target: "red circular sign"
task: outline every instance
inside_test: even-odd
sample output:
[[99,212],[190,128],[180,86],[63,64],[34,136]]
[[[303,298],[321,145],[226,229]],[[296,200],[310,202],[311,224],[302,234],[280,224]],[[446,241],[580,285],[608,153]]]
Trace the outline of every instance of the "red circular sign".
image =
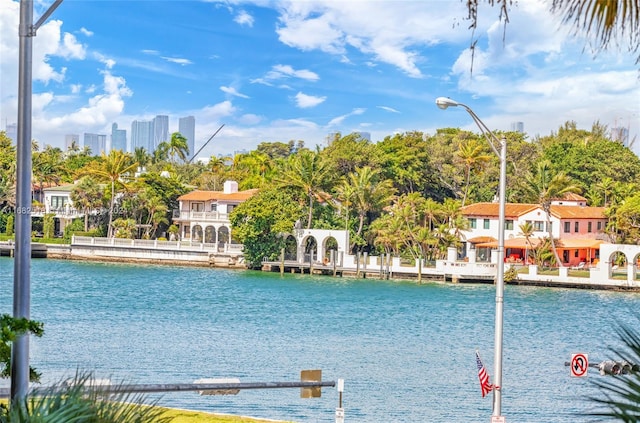
[[573,354],[570,366],[571,368],[571,372],[572,376],[578,377],[582,377],[586,375],[588,368],[588,359],[586,354]]

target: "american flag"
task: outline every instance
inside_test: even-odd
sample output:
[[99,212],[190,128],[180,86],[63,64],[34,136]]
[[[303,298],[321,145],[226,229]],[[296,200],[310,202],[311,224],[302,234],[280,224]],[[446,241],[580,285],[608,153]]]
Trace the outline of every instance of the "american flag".
[[479,355],[478,351],[476,351],[476,360],[478,371],[478,375],[483,399],[493,389],[493,385],[489,382],[489,376],[483,364]]

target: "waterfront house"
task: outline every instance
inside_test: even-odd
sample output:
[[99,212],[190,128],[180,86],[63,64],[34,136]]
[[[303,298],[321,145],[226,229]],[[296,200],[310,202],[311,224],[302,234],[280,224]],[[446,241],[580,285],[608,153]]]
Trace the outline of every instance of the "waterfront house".
[[33,206],[31,216],[34,217],[43,217],[47,214],[54,214],[54,234],[59,235],[63,233],[66,226],[75,218],[83,217],[85,215],[80,211],[76,210],[73,206],[73,202],[71,198],[71,193],[75,185],[73,184],[63,184],[65,185],[47,187],[43,189],[43,202]]
[[231,227],[229,215],[234,208],[254,195],[258,190],[254,189],[238,191],[238,183],[234,181],[225,181],[223,191],[212,191],[196,190],[179,197],[179,209],[174,211],[173,222],[179,226],[179,232],[181,239],[220,245],[234,242],[231,237]]
[[[567,194],[564,198],[553,201],[551,207],[551,232],[557,243],[556,244],[563,266],[586,266],[599,260],[599,247],[605,238],[604,230],[607,222],[603,207],[590,207],[586,205],[586,199],[576,194]],[[505,260],[512,262],[525,262],[527,250],[548,236],[546,214],[540,205],[507,203],[505,209]],[[478,261],[490,261],[490,250],[497,247],[499,216],[499,203],[476,203],[462,208],[462,214],[469,220],[469,230],[463,232],[466,243],[464,252],[473,249]],[[531,223],[534,232],[528,244],[519,226],[527,222]]]

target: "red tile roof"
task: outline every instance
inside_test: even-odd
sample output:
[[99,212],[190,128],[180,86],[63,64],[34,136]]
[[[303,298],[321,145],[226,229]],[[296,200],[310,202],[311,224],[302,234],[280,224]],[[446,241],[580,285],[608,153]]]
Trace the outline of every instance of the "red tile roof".
[[[476,203],[471,205],[463,207],[461,210],[463,215],[467,217],[481,216],[486,217],[492,216],[497,217],[499,214],[499,203]],[[532,204],[527,204],[507,203],[505,206],[505,218],[516,218],[534,209],[538,208],[538,205]]]
[[[560,219],[605,219],[604,211],[605,207],[591,207],[572,205],[551,205],[551,214]],[[476,203],[462,208],[462,214],[467,217],[499,217],[499,203]],[[508,219],[517,218],[533,210],[540,208],[538,204],[525,204],[507,203],[505,207],[505,217]]]
[[232,193],[225,193],[222,191],[212,191],[196,190],[178,197],[178,201],[234,201],[241,202],[245,201],[257,193],[259,189],[251,189]]

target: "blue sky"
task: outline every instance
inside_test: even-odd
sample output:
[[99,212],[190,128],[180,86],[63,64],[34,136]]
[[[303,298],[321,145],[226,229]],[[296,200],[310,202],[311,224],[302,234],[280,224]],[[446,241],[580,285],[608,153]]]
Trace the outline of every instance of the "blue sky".
[[[628,127],[633,138],[640,133],[640,76],[635,57],[623,50],[593,54],[586,40],[573,34],[548,12],[548,0],[519,0],[511,9],[504,41],[499,11],[482,1],[477,31],[471,34],[463,0],[396,0],[190,1],[64,0],[34,38],[33,138],[42,143],[64,148],[64,134],[109,133],[114,122],[130,134],[132,120],[149,120],[158,114],[169,115],[170,131],[178,131],[178,117],[193,115],[196,120],[196,150],[224,123],[224,128],[199,155],[204,157],[253,149],[261,142],[303,140],[307,146],[324,145],[328,133],[369,132],[374,142],[394,133],[418,130],[433,134],[437,128],[459,127],[477,132],[477,127],[463,109],[440,110],[435,105],[435,97],[446,96],[470,106],[492,130],[510,130],[512,122],[521,121],[529,138],[551,134],[567,121],[575,121],[580,129],[590,129],[595,120],[610,127]],[[0,0],[0,129],[17,120],[17,84],[19,1]],[[473,35],[478,38],[472,74],[469,46]],[[52,3],[35,1],[34,21]],[[633,149],[640,151],[640,140]]]

